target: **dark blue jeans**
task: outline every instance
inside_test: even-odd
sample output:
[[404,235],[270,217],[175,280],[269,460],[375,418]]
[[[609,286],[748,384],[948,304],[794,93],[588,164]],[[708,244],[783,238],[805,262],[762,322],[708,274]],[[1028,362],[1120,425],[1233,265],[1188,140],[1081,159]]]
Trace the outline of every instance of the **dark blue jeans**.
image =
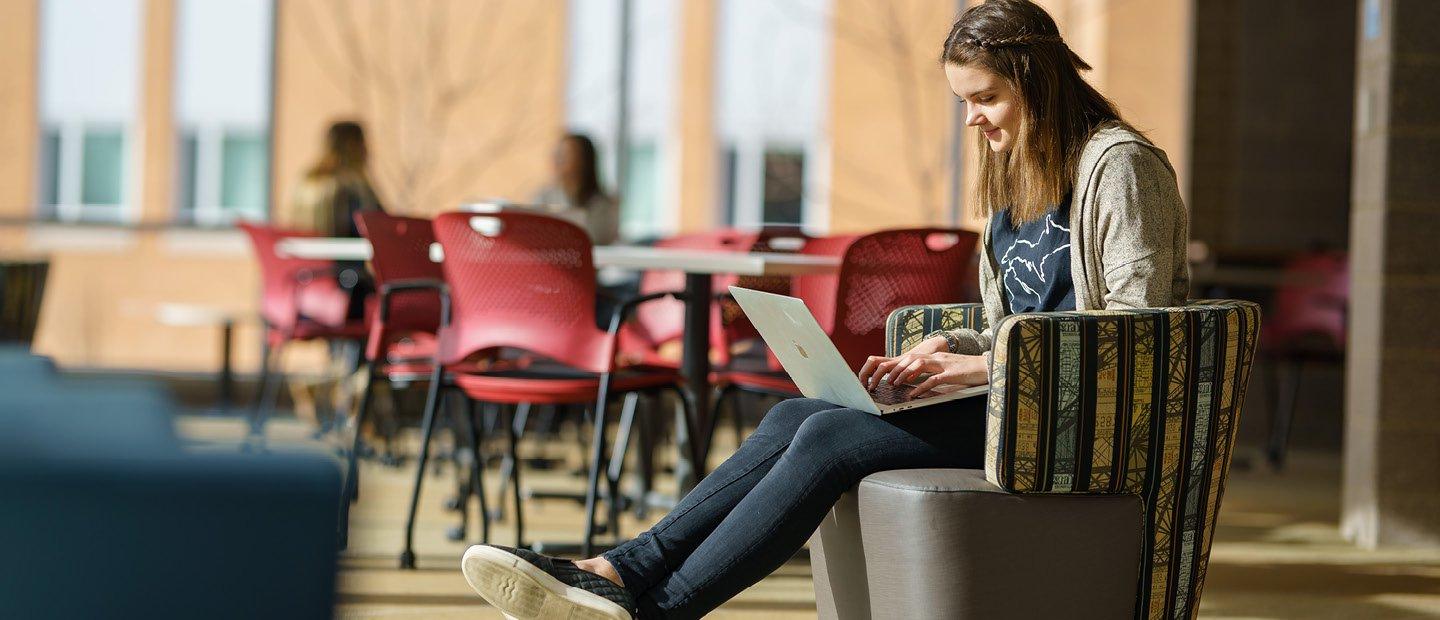
[[711,473],[653,528],[605,554],[637,601],[642,617],[699,618],[774,571],[804,545],[839,497],[870,473],[894,469],[982,467],[985,398],[974,397],[881,417],[814,399],[788,399],[770,410],[757,429],[733,455]]

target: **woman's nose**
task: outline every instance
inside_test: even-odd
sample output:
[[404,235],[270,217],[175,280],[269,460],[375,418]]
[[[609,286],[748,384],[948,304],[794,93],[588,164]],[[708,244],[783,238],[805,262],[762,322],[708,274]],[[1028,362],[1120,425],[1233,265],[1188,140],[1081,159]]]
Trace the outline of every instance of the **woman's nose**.
[[972,107],[967,106],[966,119],[966,126],[980,126],[986,123],[983,115]]

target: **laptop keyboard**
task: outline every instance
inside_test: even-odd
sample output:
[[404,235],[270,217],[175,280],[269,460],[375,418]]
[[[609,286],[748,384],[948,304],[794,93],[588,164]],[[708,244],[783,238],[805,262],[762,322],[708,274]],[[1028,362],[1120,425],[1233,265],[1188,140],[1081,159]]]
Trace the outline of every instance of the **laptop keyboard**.
[[911,400],[906,396],[913,388],[913,386],[903,385],[897,386],[885,381],[881,381],[874,389],[869,390],[869,393],[876,403],[884,405],[892,405],[901,403]]

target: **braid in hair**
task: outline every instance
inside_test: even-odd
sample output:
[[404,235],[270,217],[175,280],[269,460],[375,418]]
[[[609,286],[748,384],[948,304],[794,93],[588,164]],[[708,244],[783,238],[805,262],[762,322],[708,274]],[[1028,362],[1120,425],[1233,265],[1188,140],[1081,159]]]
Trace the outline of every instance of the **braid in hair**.
[[968,45],[988,50],[1010,47],[1027,46],[1045,43],[1059,43],[1063,45],[1063,39],[1057,35],[1050,35],[1025,33],[1007,37],[985,38],[976,37],[968,39],[964,42]]

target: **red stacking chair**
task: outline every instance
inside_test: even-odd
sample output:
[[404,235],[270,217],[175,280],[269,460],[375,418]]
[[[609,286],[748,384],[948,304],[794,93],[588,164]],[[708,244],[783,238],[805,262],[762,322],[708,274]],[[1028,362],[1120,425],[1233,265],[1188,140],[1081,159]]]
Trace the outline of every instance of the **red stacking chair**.
[[[533,213],[503,212],[491,214],[447,213],[434,220],[434,232],[445,253],[443,270],[453,298],[453,313],[443,300],[439,353],[441,364],[432,371],[432,385],[423,420],[423,435],[400,566],[414,567],[412,544],[414,520],[437,406],[436,389],[442,384],[455,387],[471,400],[528,407],[533,404],[594,404],[594,435],[589,460],[585,536],[580,552],[589,556],[593,542],[600,469],[605,453],[606,406],[615,393],[675,391],[690,408],[681,377],[676,369],[639,366],[622,367],[616,364],[619,327],[624,315],[643,302],[664,297],[666,293],[630,299],[620,306],[608,332],[595,328],[594,303],[596,294],[592,244],[584,230],[566,221]],[[525,367],[485,368],[469,363],[474,357],[502,349],[518,349],[553,362],[538,362]],[[610,481],[610,531],[618,536],[618,488]],[[517,545],[523,545],[517,495]]]
[[[792,280],[791,295],[802,299],[852,368],[857,371],[868,356],[880,354],[884,349],[886,319],[892,310],[907,305],[956,302],[962,299],[967,268],[979,237],[976,233],[964,230],[927,228],[883,231],[862,236],[846,235],[812,239],[807,242],[802,253],[819,256],[841,256],[841,268],[834,273],[797,276]],[[781,370],[772,355],[767,355],[769,368],[752,369],[730,368],[715,373],[711,384],[717,387],[716,403],[707,434],[707,446],[722,407],[741,390],[784,397],[799,396],[799,391],[786,373]],[[738,413],[732,403],[731,414],[736,423],[737,441],[741,439]]]
[[[344,497],[347,503],[354,500],[358,494],[357,462],[362,440],[361,430],[369,413],[376,381],[389,381],[394,388],[430,379],[437,350],[437,335],[440,324],[442,296],[448,293],[441,266],[430,258],[430,247],[435,241],[430,220],[389,215],[377,210],[356,214],[356,229],[370,242],[372,249],[371,267],[379,293],[378,312],[372,313],[365,355],[368,379],[355,422],[355,434],[348,461]],[[468,416],[460,416],[461,428],[471,442],[473,464],[467,488],[480,499],[482,540],[488,540],[489,522],[479,467],[478,438]],[[468,502],[463,494],[460,499],[461,537],[468,519]]]
[[248,222],[240,222],[236,224],[248,235],[260,264],[262,284],[261,317],[266,329],[258,399],[252,412],[250,435],[255,438],[263,438],[263,425],[278,396],[279,381],[272,376],[283,346],[290,342],[310,340],[364,340],[368,328],[363,320],[346,320],[351,295],[337,281],[338,270],[332,261],[281,257],[276,250],[277,244],[285,238],[314,237],[313,233],[285,230]]
[[1284,282],[1276,292],[1272,308],[1266,311],[1266,324],[1261,336],[1261,353],[1268,364],[1272,390],[1271,428],[1268,433],[1266,454],[1268,462],[1276,471],[1283,468],[1304,366],[1310,363],[1342,364],[1344,359],[1349,291],[1347,255],[1343,252],[1310,252],[1288,262],[1283,269]]

